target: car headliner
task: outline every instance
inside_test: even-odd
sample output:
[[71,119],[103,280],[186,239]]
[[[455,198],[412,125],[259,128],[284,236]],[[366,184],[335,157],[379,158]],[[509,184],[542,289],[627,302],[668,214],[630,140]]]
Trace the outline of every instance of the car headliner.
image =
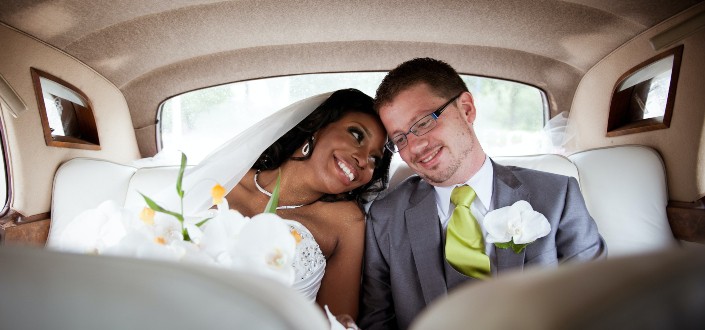
[[645,30],[702,1],[609,0],[401,1],[212,1],[206,0],[112,1],[65,0],[61,1],[5,0],[0,2],[0,22],[33,36],[85,63],[119,88],[125,96],[136,132],[145,131],[153,132],[159,103],[171,96],[202,87],[262,77],[321,72],[389,70],[402,61],[415,57],[430,56],[446,60],[463,73],[491,76],[529,83],[546,91],[552,115],[570,108],[573,96],[581,77],[604,57]]

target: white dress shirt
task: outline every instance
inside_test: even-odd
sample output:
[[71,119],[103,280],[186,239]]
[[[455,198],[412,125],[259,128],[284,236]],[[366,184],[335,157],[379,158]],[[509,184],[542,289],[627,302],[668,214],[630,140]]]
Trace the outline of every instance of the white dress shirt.
[[[473,201],[470,207],[470,211],[477,221],[482,229],[483,234],[483,238],[486,238],[487,232],[482,224],[485,215],[491,207],[491,199],[493,191],[493,168],[488,156],[486,156],[483,164],[476,174],[471,177],[465,184],[473,188],[477,196]],[[443,187],[434,186],[436,197],[437,210],[443,229],[443,235],[445,236],[447,225],[455,206],[450,200],[451,193],[455,187],[463,184],[453,186]],[[492,245],[488,244],[486,247],[487,254]]]

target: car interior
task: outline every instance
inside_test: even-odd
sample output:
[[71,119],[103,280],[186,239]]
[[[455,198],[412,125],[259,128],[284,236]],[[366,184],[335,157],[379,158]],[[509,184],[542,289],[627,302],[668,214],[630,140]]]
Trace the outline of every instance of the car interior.
[[[159,328],[327,329],[326,315],[280,284],[227,271],[156,261],[57,252],[56,236],[80,213],[110,199],[131,210],[144,205],[141,194],[156,194],[180,173],[175,150],[187,150],[190,167],[232,137],[242,134],[297,100],[342,88],[355,87],[372,96],[385,73],[411,58],[430,57],[450,63],[459,73],[477,99],[482,144],[495,162],[575,177],[588,207],[609,250],[607,261],[534,270],[458,289],[423,312],[412,329],[468,328],[471,321],[479,328],[576,329],[701,329],[705,324],[705,130],[705,2],[701,0],[662,0],[350,1],[191,0],[169,1],[3,0],[0,5],[0,136],[2,148],[0,236],[0,328],[36,329]],[[399,157],[392,160],[386,193],[414,173]]]

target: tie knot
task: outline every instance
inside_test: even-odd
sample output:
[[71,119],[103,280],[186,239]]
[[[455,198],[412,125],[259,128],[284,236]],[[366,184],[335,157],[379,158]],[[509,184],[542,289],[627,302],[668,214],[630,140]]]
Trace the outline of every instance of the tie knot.
[[470,186],[466,185],[462,185],[454,188],[451,194],[451,202],[457,206],[461,205],[469,208],[476,195],[475,191]]

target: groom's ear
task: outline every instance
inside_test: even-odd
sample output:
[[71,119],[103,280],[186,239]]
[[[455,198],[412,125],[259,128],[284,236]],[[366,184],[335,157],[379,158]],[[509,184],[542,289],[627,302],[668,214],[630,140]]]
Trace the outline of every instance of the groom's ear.
[[458,106],[462,114],[468,123],[468,124],[472,125],[475,121],[477,112],[474,103],[474,98],[470,92],[465,92],[458,98]]

